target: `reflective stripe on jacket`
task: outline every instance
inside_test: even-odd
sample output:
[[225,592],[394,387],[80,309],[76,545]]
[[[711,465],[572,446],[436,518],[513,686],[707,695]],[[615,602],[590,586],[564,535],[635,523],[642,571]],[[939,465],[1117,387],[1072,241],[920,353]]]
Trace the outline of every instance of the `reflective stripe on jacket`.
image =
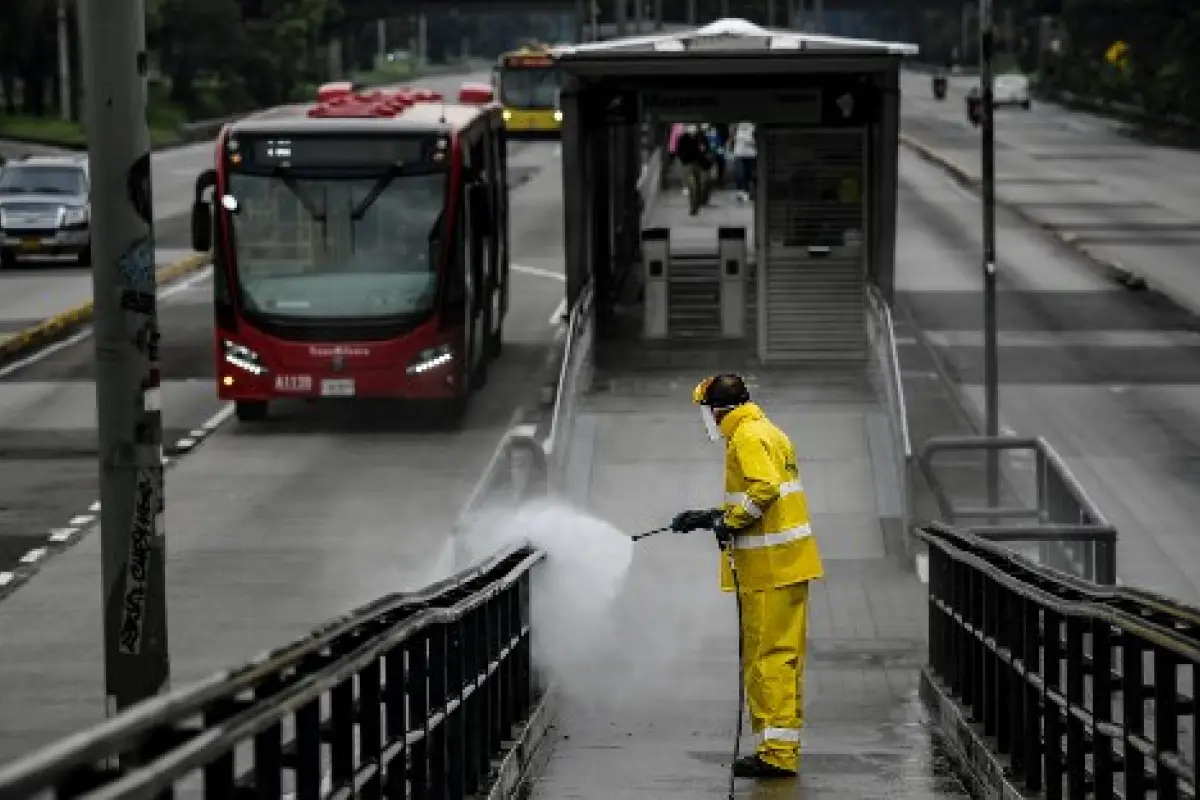
[[[720,430],[727,443],[725,465],[725,523],[738,532],[734,542],[734,557],[741,589],[750,591],[787,586],[823,577],[823,568],[816,540],[811,527],[806,497],[800,477],[797,457],[789,438],[768,419],[756,404],[746,403],[727,414],[720,422]],[[727,561],[722,558],[721,585],[726,592],[733,589]]]

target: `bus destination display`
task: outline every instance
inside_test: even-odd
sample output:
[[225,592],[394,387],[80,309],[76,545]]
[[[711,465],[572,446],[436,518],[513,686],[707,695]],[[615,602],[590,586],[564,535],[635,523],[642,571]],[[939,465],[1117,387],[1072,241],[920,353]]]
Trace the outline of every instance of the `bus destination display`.
[[436,150],[436,141],[428,137],[379,137],[277,136],[268,138],[256,138],[249,142],[248,166],[330,167],[407,164],[432,161]]
[[511,68],[534,67],[550,67],[554,66],[554,62],[552,58],[548,56],[517,55],[508,57],[505,62],[506,66]]

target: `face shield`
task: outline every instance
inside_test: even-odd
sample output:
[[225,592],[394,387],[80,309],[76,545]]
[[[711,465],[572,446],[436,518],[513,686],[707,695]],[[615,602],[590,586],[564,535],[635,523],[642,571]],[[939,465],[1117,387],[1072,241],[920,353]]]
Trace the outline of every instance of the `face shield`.
[[710,441],[715,443],[721,440],[722,436],[718,425],[716,421],[713,409],[707,405],[699,405],[700,410],[703,423],[707,434]]

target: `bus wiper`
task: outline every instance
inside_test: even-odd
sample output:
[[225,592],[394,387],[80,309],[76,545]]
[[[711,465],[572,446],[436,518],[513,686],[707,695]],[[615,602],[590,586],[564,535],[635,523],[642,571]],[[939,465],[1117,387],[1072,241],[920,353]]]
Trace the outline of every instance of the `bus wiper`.
[[358,205],[351,212],[351,221],[360,222],[370,208],[394,180],[402,174],[402,167],[393,164],[387,171],[372,187],[368,193]]
[[325,224],[327,215],[316,206],[299,185],[283,167],[277,167],[272,171],[273,176],[279,179],[299,201],[315,222]]

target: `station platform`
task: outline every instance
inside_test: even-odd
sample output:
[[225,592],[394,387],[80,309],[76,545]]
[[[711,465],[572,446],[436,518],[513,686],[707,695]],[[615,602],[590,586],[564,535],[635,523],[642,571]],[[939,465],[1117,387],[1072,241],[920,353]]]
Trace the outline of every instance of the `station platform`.
[[[572,502],[629,533],[660,527],[680,510],[715,506],[722,496],[723,446],[709,442],[690,394],[697,380],[717,369],[742,371],[754,399],[794,440],[827,575],[811,592],[804,734],[799,778],[772,782],[737,781],[739,798],[953,798],[969,796],[951,771],[918,698],[918,676],[927,654],[927,595],[908,561],[895,551],[880,518],[888,513],[886,417],[866,375],[855,370],[755,366],[745,346],[721,349],[708,342],[647,342],[621,336],[598,342],[592,391],[580,399],[565,480]],[[709,532],[660,536],[638,542],[614,622],[615,640],[586,671],[561,684],[557,733],[546,769],[532,790],[538,800],[726,797],[738,703],[737,619],[734,598],[718,589],[719,552]],[[741,225],[753,230],[752,207],[735,204],[731,191],[714,192],[712,205],[690,218],[681,192],[667,192],[650,225],[672,228],[671,245],[685,250],[715,247],[716,225]],[[746,721],[741,753],[753,752],[754,742]]]

